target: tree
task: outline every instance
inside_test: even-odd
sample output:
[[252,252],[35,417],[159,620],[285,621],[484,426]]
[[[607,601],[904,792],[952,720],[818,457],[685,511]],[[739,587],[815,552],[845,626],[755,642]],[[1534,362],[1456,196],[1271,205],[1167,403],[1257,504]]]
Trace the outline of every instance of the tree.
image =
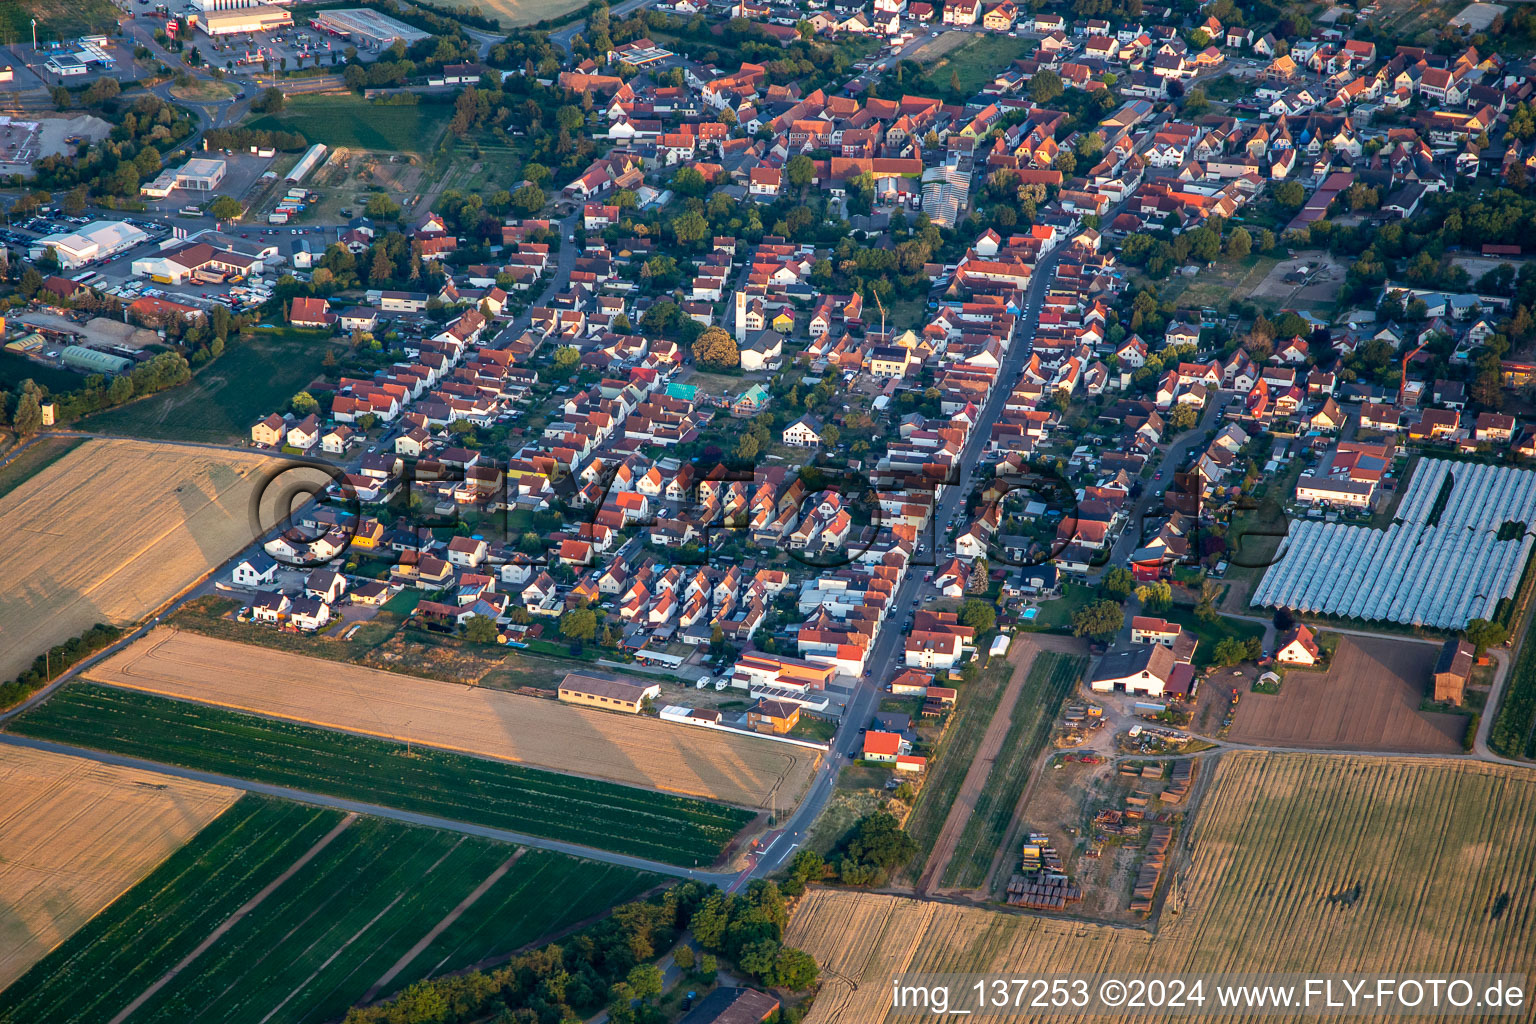
[[1501,624],[1478,618],[1469,621],[1463,632],[1468,642],[1473,644],[1477,658],[1481,658],[1489,647],[1502,645],[1508,637],[1507,628]]
[[673,233],[678,242],[687,245],[692,245],[701,241],[709,234],[709,223],[698,211],[689,210],[672,220],[671,225]]
[[263,113],[276,113],[282,111],[286,103],[286,98],[281,88],[271,87],[265,90],[251,102],[251,109],[256,112]]
[[1064,90],[1061,79],[1057,73],[1048,69],[1038,71],[1030,80],[1029,85],[1030,95],[1036,104],[1046,104],[1061,96]]
[[1226,667],[1237,664],[1244,660],[1248,653],[1246,644],[1241,640],[1235,637],[1225,637],[1216,644],[1213,653],[1213,663],[1219,667]]
[[495,620],[488,616],[478,614],[471,617],[464,625],[462,634],[464,639],[474,643],[489,644],[497,642],[498,632]]
[[1244,259],[1250,254],[1252,243],[1252,237],[1245,227],[1236,227],[1228,236],[1226,240],[1226,254],[1234,259]]
[[343,80],[346,87],[354,92],[361,93],[366,87],[368,79],[367,71],[359,64],[348,64],[343,71]]
[[755,434],[745,433],[739,439],[735,451],[736,457],[745,462],[750,462],[758,456],[760,448],[760,442]]
[[739,366],[739,352],[735,339],[726,331],[716,325],[705,329],[693,343],[692,352],[696,363],[701,367],[707,369],[731,369]]
[[[18,435],[27,436],[38,432],[42,427],[42,417],[41,404],[38,393],[34,390],[25,390],[18,402],[12,421],[13,428]],[[32,382],[27,380],[24,385]]]
[[1134,591],[1134,577],[1130,570],[1124,567],[1117,566],[1109,570],[1103,578],[1102,583],[1103,588],[1108,595],[1116,600],[1123,601]]
[[917,843],[902,830],[895,816],[885,811],[876,811],[858,820],[839,865],[839,877],[845,884],[862,885],[883,884],[891,872],[907,863],[917,851]]
[[786,161],[784,168],[785,176],[790,185],[798,189],[803,189],[811,184],[815,171],[814,161],[804,154],[797,154]]
[[559,624],[561,634],[569,639],[577,641],[591,641],[596,635],[596,613],[591,609],[584,608],[570,610],[560,617]]
[[696,962],[694,950],[690,945],[682,944],[673,953],[674,962],[679,969],[685,972],[692,970]]
[[971,627],[978,635],[988,633],[995,628],[996,614],[992,605],[987,601],[976,598],[970,598],[963,603],[957,615],[957,620],[961,625]]
[[1149,611],[1160,612],[1168,610],[1172,604],[1172,592],[1171,587],[1167,580],[1160,580],[1137,588],[1135,593],[1138,599]]
[[840,430],[834,425],[829,423],[823,426],[821,433],[821,440],[823,445],[829,449],[835,447],[840,439]]
[[661,969],[657,965],[648,963],[635,965],[627,974],[626,981],[632,996],[637,999],[644,1000],[659,997],[663,990],[663,977]]
[[1299,210],[1306,200],[1306,189],[1299,181],[1285,181],[1275,187],[1275,201],[1283,208],[1289,210]]
[[401,207],[387,195],[381,193],[377,193],[370,196],[365,207],[366,214],[371,218],[381,220],[395,220],[401,212]]
[[1122,606],[1116,601],[1105,599],[1088,604],[1074,613],[1072,620],[1074,636],[1087,636],[1106,641],[1114,638],[1123,627],[1125,618]]
[[290,400],[290,407],[294,413],[302,417],[319,412],[319,402],[307,391],[299,391]]
[[580,360],[579,350],[573,346],[565,345],[556,349],[553,354],[553,367],[556,373],[562,375],[567,375],[576,368]]
[[973,564],[965,588],[968,593],[985,594],[990,587],[989,568],[987,559],[978,557]]
[[226,195],[215,198],[208,207],[209,214],[217,220],[230,221],[240,216],[243,211],[242,203],[231,196]]
[[541,210],[545,204],[546,200],[545,193],[536,185],[531,183],[522,186],[512,193],[511,200],[513,207],[525,215],[529,216]]
[[1195,409],[1187,403],[1177,403],[1170,411],[1168,418],[1169,425],[1176,430],[1183,431],[1190,429],[1196,424],[1198,418]]
[[787,946],[780,948],[774,964],[774,977],[773,984],[796,991],[804,991],[814,986],[819,976],[819,969],[813,957],[803,950]]

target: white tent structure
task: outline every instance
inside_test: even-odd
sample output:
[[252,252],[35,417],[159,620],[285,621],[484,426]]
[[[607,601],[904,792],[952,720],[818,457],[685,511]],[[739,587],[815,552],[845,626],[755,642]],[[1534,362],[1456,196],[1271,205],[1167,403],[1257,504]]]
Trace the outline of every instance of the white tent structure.
[[[1536,471],[1426,458],[1420,462],[1388,530],[1302,520],[1293,525],[1278,561],[1270,567],[1250,601],[1256,607],[1285,607],[1301,614],[1320,614],[1456,629],[1474,618],[1492,619],[1500,598],[1513,597],[1533,545],[1532,527],[1536,525]],[[1523,524],[1527,529],[1514,539],[1498,540],[1502,527],[1508,521]]]

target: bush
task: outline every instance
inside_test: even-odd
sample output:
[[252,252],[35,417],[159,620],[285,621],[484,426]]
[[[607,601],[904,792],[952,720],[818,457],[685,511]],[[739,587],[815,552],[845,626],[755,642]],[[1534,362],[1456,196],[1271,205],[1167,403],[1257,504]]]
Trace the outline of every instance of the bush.
[[0,686],[0,708],[9,708],[19,703],[84,659],[104,649],[121,637],[122,629],[106,624],[97,624],[82,634],[50,649],[46,654],[38,656],[30,667],[14,680]]

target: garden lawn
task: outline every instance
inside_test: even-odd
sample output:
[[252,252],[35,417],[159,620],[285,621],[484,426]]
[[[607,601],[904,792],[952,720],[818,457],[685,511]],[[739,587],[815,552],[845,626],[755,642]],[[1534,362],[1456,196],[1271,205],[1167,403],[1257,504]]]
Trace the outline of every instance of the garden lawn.
[[323,358],[333,344],[325,331],[262,328],[238,340],[232,337],[224,353],[197,370],[188,384],[84,418],[76,425],[85,430],[117,435],[221,443],[248,438],[251,425],[267,415],[285,409],[291,397],[324,375]]
[[689,867],[711,865],[754,814],[744,809],[428,748],[278,721],[109,687],[72,684],[11,724],[14,731],[40,738],[488,826]]
[[243,126],[251,129],[299,132],[312,144],[321,142],[329,147],[344,147],[388,153],[430,153],[453,114],[452,104],[423,102],[414,106],[377,104],[349,95],[298,96],[290,97],[280,113],[263,115]]

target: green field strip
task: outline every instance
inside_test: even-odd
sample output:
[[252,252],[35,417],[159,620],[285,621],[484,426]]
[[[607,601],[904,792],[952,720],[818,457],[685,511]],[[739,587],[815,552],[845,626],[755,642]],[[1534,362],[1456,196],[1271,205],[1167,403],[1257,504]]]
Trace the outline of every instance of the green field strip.
[[708,866],[755,814],[740,808],[417,746],[412,749],[387,741],[274,720],[92,684],[73,684],[10,724],[20,734],[246,779],[498,828],[682,866]]

